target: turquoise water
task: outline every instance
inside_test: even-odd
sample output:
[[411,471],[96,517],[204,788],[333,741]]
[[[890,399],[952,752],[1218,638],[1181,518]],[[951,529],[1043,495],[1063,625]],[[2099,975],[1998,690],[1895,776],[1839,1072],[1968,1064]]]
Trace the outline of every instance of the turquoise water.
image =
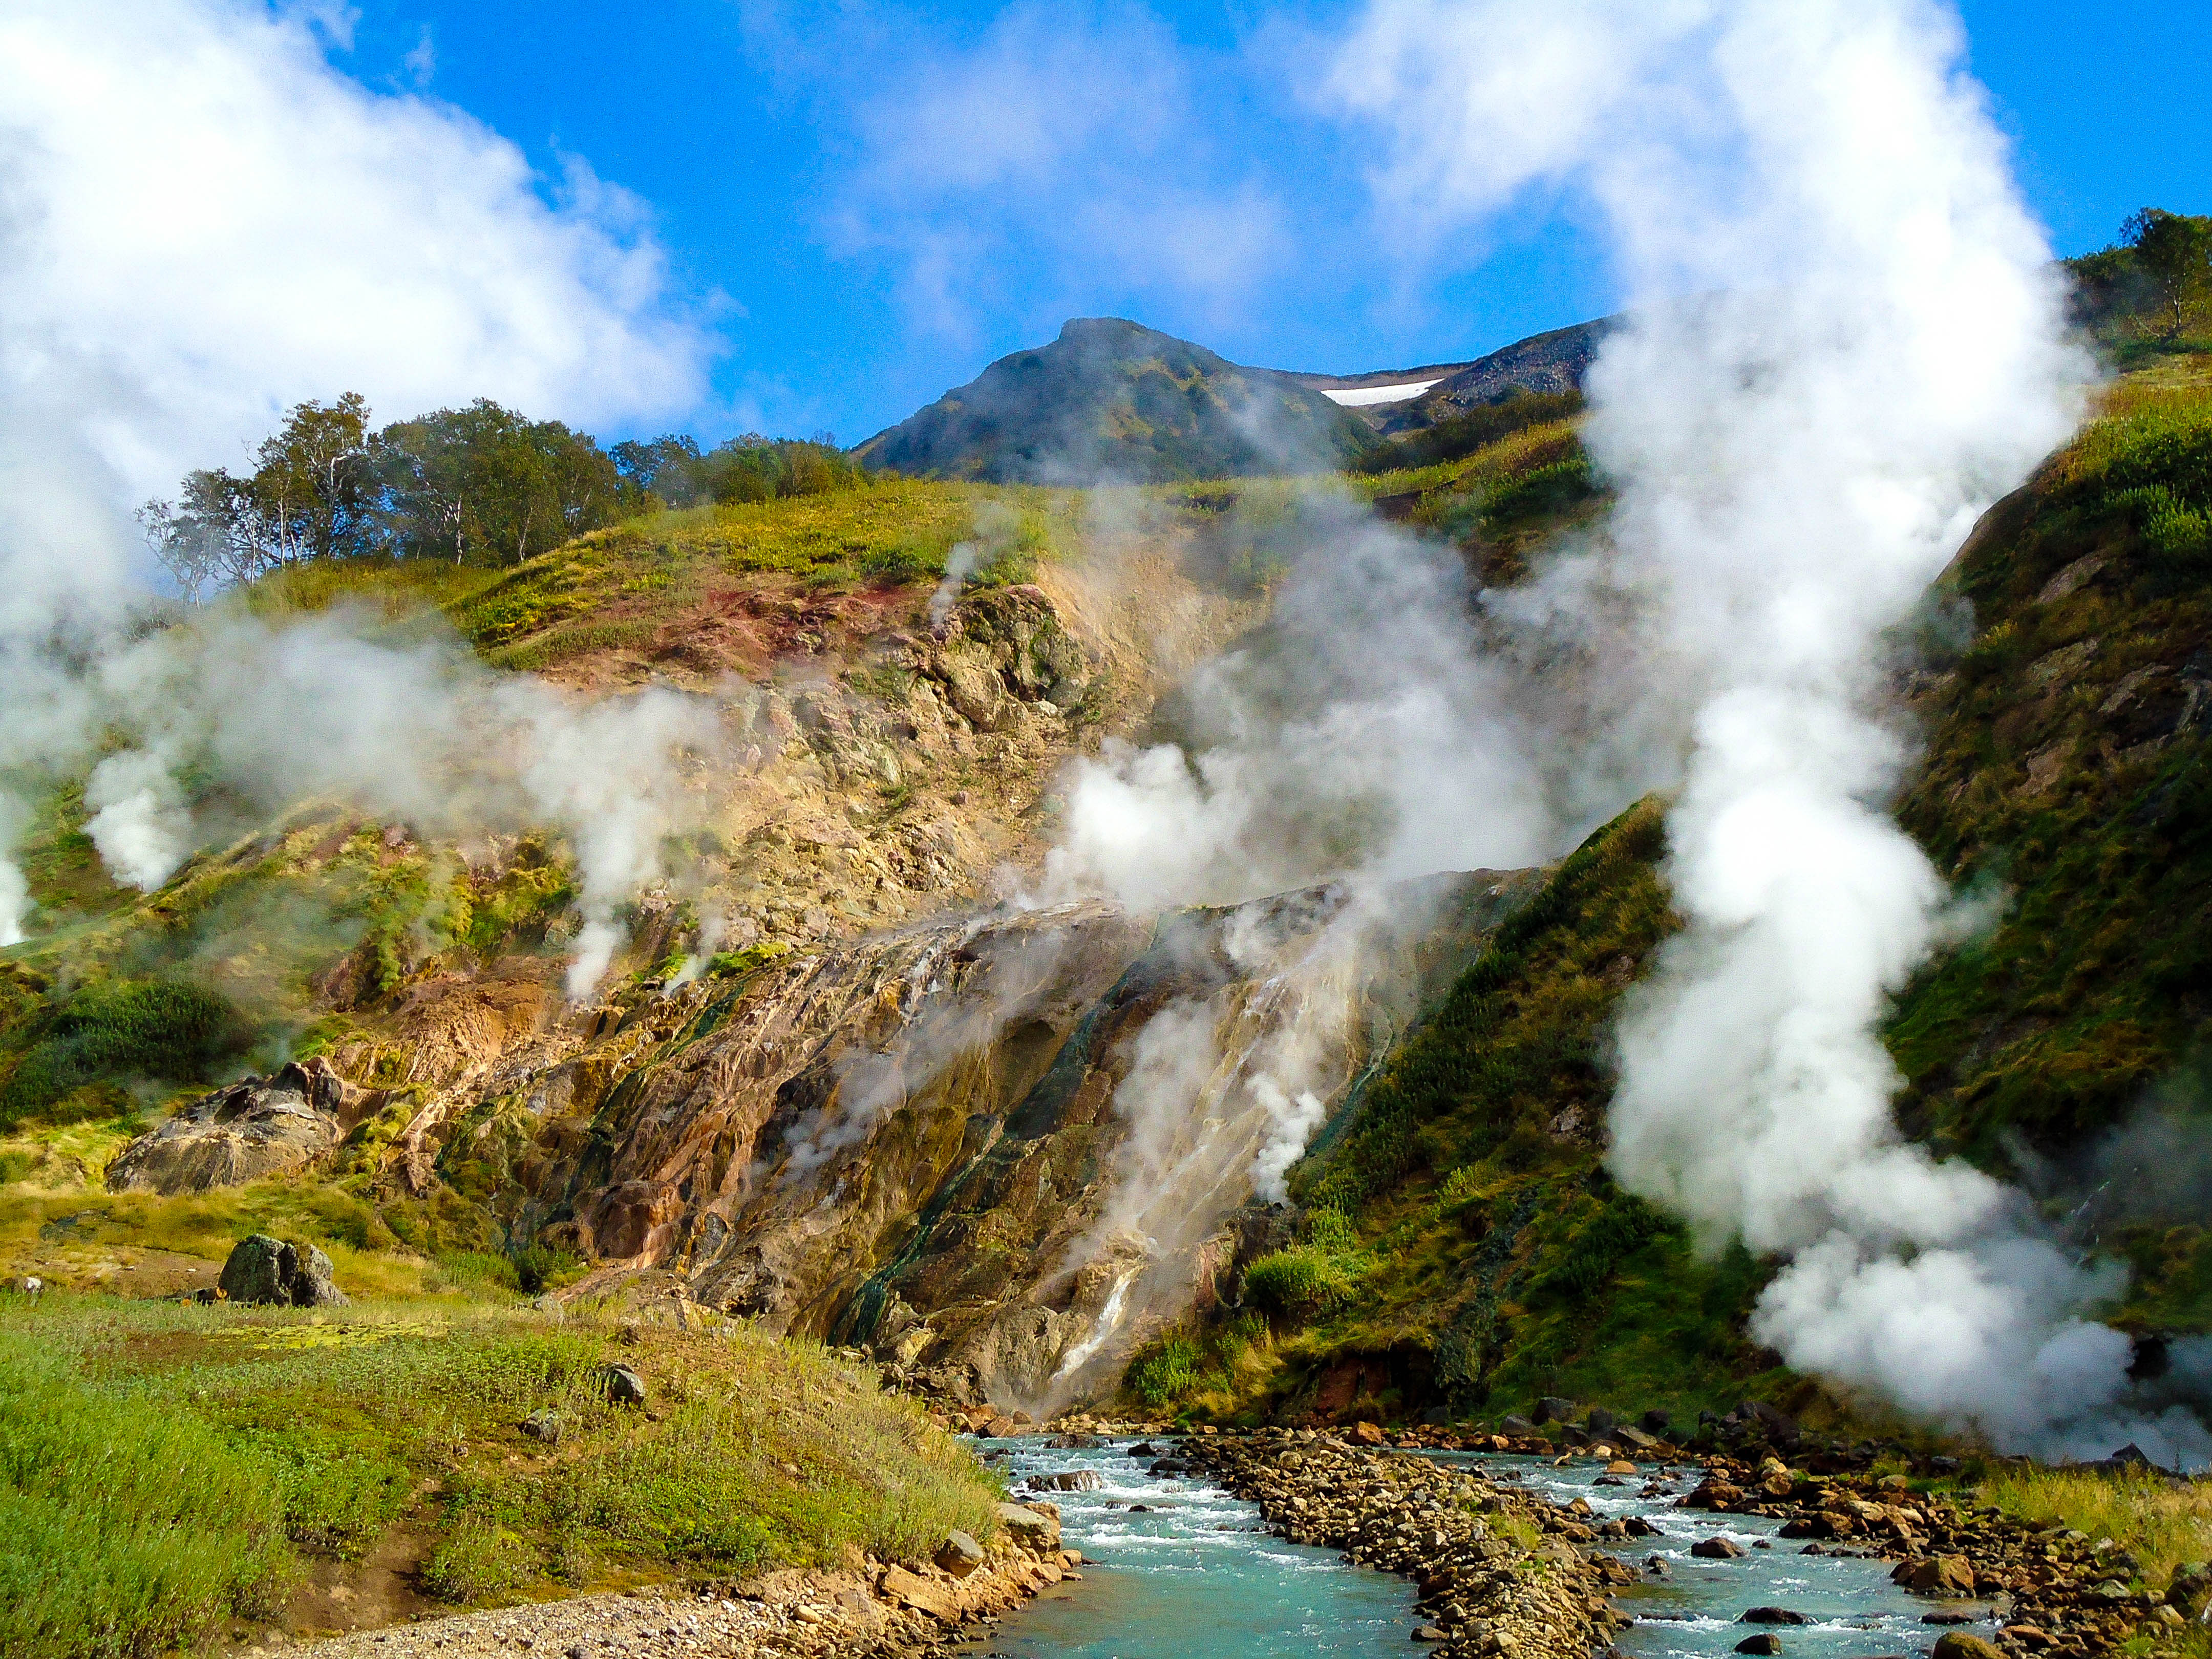
[[[1104,1483],[1098,1492],[1039,1493],[1060,1506],[1065,1541],[1086,1556],[1083,1581],[1055,1587],[966,1651],[1013,1659],[1250,1659],[1419,1654],[1407,1638],[1420,1620],[1407,1581],[1346,1563],[1333,1552],[1288,1544],[1267,1534],[1255,1508],[1201,1478],[1148,1479],[1125,1440],[1088,1450],[1050,1450],[1035,1438],[988,1443],[1018,1484],[1030,1474],[1092,1468]],[[1739,1622],[1747,1608],[1776,1605],[1807,1615],[1806,1626],[1773,1627],[1788,1659],[1853,1659],[1927,1653],[1943,1629],[1920,1622],[1928,1612],[1973,1613],[1972,1633],[1995,1634],[1985,1606],[1916,1597],[1891,1583],[1887,1560],[1802,1553],[1802,1544],[1778,1539],[1777,1521],[1672,1509],[1672,1497],[1695,1484],[1694,1469],[1650,1499],[1639,1496],[1646,1478],[1601,1486],[1602,1467],[1587,1459],[1560,1468],[1525,1459],[1441,1455],[1440,1462],[1480,1462],[1490,1474],[1562,1502],[1583,1497],[1600,1520],[1641,1514],[1664,1534],[1611,1546],[1642,1581],[1614,1599],[1638,1620],[1616,1644],[1624,1659],[1717,1659],[1759,1629]],[[1732,1561],[1694,1559],[1692,1544],[1724,1534],[1747,1552]],[[1663,1575],[1645,1571],[1653,1556],[1664,1564]]]
[[[1565,1503],[1578,1496],[1589,1503],[1598,1522],[1640,1514],[1665,1534],[1609,1546],[1644,1580],[1636,1589],[1616,1592],[1613,1603],[1638,1620],[1615,1644],[1627,1659],[1715,1659],[1762,1628],[1780,1637],[1786,1659],[1859,1659],[1863,1656],[1926,1654],[1944,1628],[1920,1622],[1929,1613],[1975,1614],[1978,1621],[1960,1627],[1987,1639],[1996,1633],[1985,1604],[1923,1598],[1902,1590],[1889,1580],[1889,1560],[1804,1553],[1803,1543],[1779,1539],[1778,1520],[1672,1509],[1673,1496],[1696,1485],[1697,1470],[1668,1484],[1674,1491],[1646,1499],[1639,1497],[1648,1476],[1641,1474],[1625,1486],[1599,1486],[1603,1466],[1586,1459],[1558,1468],[1527,1459],[1444,1455],[1440,1462],[1480,1462],[1494,1479],[1512,1473],[1519,1486]],[[1742,1613],[1753,1607],[1779,1607],[1804,1614],[1812,1622],[1798,1626],[1750,1626],[1739,1622]],[[1714,1535],[1727,1537],[1747,1553],[1729,1560],[1699,1559],[1688,1553],[1694,1543]],[[1655,1555],[1666,1565],[1664,1577],[1645,1572],[1644,1565]]]
[[[1060,1506],[1065,1544],[1082,1551],[1084,1581],[1052,1589],[969,1651],[1023,1659],[1290,1659],[1308,1655],[1347,1659],[1413,1654],[1415,1592],[1404,1580],[1346,1563],[1334,1552],[1290,1544],[1267,1534],[1257,1509],[1200,1477],[1152,1479],[1142,1473],[1153,1459],[1127,1456],[1127,1440],[1088,1450],[1048,1450],[1036,1440],[989,1442],[1016,1476],[1093,1468],[1105,1485],[1097,1492],[1033,1493]],[[1130,1503],[1155,1506],[1151,1513],[1129,1513]]]

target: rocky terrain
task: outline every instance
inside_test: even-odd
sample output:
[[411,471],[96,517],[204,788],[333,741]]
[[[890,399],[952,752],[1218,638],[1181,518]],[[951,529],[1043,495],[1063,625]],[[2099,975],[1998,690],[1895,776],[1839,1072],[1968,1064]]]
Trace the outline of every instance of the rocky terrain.
[[720,1659],[912,1659],[942,1654],[1048,1587],[1079,1577],[1080,1553],[1060,1548],[1057,1516],[1050,1504],[1000,1505],[1001,1534],[988,1549],[964,1534],[953,1533],[932,1561],[866,1561],[844,1572],[779,1571],[699,1592],[656,1587],[444,1618],[313,1643],[311,1651],[331,1659],[477,1659],[480,1656],[527,1654],[554,1659],[672,1659],[698,1653]]
[[1436,1623],[1423,1629],[1443,1655],[1554,1655],[1559,1659],[1584,1659],[1625,1622],[1605,1601],[1608,1563],[1577,1550],[1571,1530],[1590,1534],[1529,1495],[1499,1486],[1475,1470],[1446,1469],[1430,1461],[1362,1448],[1314,1431],[1266,1431],[1249,1436],[1202,1437],[1181,1443],[1182,1454],[1235,1492],[1259,1503],[1267,1519],[1288,1540],[1344,1550],[1354,1559],[1415,1579]]

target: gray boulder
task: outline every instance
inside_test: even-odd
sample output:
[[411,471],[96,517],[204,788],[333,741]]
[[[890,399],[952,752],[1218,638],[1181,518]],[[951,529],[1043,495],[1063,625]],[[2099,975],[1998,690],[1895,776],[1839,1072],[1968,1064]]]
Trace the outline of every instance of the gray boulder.
[[249,1077],[195,1101],[147,1134],[132,1141],[108,1165],[104,1179],[109,1190],[179,1194],[293,1174],[337,1146],[365,1098],[318,1057],[303,1063],[288,1063],[269,1077]]
[[331,1261],[322,1251],[312,1246],[303,1248],[263,1235],[254,1235],[237,1243],[225,1263],[219,1279],[220,1289],[234,1303],[319,1308],[349,1305],[349,1299],[335,1286]]
[[949,1533],[933,1557],[934,1565],[956,1577],[963,1577],[981,1565],[985,1559],[985,1552],[974,1538],[965,1531],[953,1530]]
[[647,1397],[647,1384],[636,1371],[624,1366],[611,1364],[603,1368],[599,1374],[599,1381],[605,1398],[616,1404],[643,1404]]

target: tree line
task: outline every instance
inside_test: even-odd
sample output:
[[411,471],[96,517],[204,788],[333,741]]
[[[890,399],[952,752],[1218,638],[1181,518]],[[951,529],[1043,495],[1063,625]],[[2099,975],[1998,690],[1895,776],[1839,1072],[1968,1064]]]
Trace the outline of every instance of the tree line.
[[449,559],[458,563],[514,564],[595,528],[661,508],[763,500],[860,486],[866,475],[825,433],[811,440],[778,440],[748,433],[708,449],[682,434],[601,447],[593,437],[556,421],[535,421],[486,398],[374,428],[366,399],[349,392],[329,404],[301,402],[254,451],[251,470],[199,469],[186,474],[174,499],[148,501],[137,514],[155,554],[188,599],[306,560],[371,557]]
[[2102,250],[2067,261],[2075,280],[2077,307],[2090,325],[2117,325],[2170,343],[2178,340],[2212,301],[2212,216],[2185,215],[2146,207],[2123,222],[2120,241]]

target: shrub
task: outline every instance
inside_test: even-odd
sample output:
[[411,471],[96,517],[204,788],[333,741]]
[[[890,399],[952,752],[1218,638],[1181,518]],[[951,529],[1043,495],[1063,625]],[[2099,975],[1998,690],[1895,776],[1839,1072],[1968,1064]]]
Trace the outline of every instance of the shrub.
[[178,978],[99,982],[76,994],[54,1018],[46,1035],[26,1054],[0,1097],[0,1128],[47,1110],[70,1093],[97,1081],[140,1074],[181,1079],[198,1077],[213,1060],[243,1050],[251,1038],[243,1019],[224,998],[204,987]]
[[1243,1298],[1268,1313],[1288,1319],[1304,1319],[1325,1313],[1338,1305],[1350,1291],[1350,1280],[1336,1260],[1322,1250],[1308,1244],[1261,1257],[1248,1268],[1243,1283]]
[[1585,401],[1579,391],[1553,394],[1516,394],[1503,402],[1480,407],[1426,428],[1382,441],[1357,457],[1349,470],[1365,475],[1416,469],[1467,457],[1507,436],[1531,426],[1568,418],[1581,413]]
[[1485,496],[1480,514],[1485,526],[1494,528],[1508,526],[1566,509],[1595,496],[1599,492],[1588,457],[1579,454],[1536,468],[1498,485]]
[[423,1585],[434,1596],[453,1603],[471,1603],[507,1592],[520,1582],[526,1567],[522,1541],[514,1534],[479,1517],[466,1517],[428,1560],[422,1571]]
[[1197,1342],[1188,1335],[1178,1334],[1168,1336],[1139,1352],[1125,1376],[1125,1389],[1153,1412],[1163,1412],[1171,1407],[1182,1396],[1194,1389],[1200,1382],[1201,1354]]

